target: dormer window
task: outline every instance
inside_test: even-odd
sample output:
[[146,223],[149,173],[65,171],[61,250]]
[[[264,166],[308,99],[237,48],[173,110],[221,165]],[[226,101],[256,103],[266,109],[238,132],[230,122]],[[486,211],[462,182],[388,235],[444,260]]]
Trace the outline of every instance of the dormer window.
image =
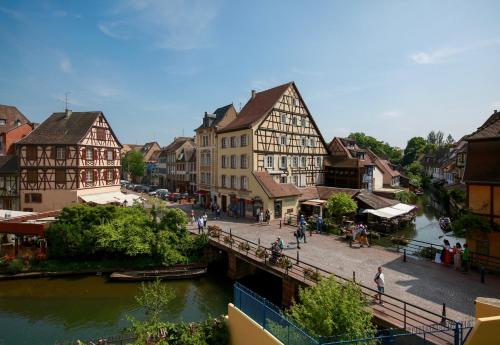
[[6,119],[0,119],[0,125],[6,125]]
[[358,152],[357,154],[357,158],[363,160],[364,160],[364,153],[362,152]]
[[17,119],[14,124],[15,124],[16,128],[17,127],[21,125],[21,121],[18,119]]

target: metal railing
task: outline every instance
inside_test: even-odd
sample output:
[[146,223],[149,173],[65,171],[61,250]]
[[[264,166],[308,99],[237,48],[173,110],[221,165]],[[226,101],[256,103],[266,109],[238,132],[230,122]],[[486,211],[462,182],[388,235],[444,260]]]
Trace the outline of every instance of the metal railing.
[[[232,234],[231,230],[227,232],[221,229],[221,233],[217,236],[208,238],[213,241],[233,251],[241,254],[258,265],[262,265],[283,275],[308,285],[315,285],[321,278],[330,277],[334,277],[338,282],[343,284],[351,282],[355,283],[360,289],[364,297],[371,301],[378,292],[378,291],[355,281],[355,271],[352,278],[348,278],[340,276],[323,269],[300,260],[298,251],[296,258],[283,254],[281,262],[273,263],[269,261],[270,254],[270,250],[259,243],[254,242]],[[457,322],[446,317],[446,307],[443,302],[443,310],[441,314],[433,312],[393,296],[386,294],[382,294],[383,304],[374,304],[372,307],[375,315],[405,330],[410,328],[421,327],[434,324],[456,324]],[[441,332],[431,335],[441,341],[448,342],[452,340],[454,336],[452,328],[447,332]]]
[[344,334],[330,337],[314,337],[310,335],[304,330],[299,327],[291,320],[275,305],[239,283],[234,283],[234,305],[285,345],[300,345],[298,344],[313,345],[360,344],[373,344],[377,343],[386,344],[393,344],[396,338],[409,337],[413,337],[413,344],[430,344],[435,343],[437,339],[444,339],[443,334],[447,335],[451,333],[451,337],[446,337],[447,342],[457,345],[464,344],[467,335],[464,334],[472,328],[472,324],[452,323],[441,323],[409,328],[405,330],[394,328],[379,330],[373,337],[361,338],[355,338],[348,334]]

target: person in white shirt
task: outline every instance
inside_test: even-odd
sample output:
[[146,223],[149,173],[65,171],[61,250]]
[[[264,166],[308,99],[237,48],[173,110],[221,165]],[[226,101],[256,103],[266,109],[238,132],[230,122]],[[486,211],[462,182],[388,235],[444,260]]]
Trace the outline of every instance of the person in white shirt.
[[374,281],[377,286],[378,294],[375,295],[375,300],[379,299],[378,300],[381,305],[383,305],[382,299],[381,298],[384,293],[384,289],[385,283],[384,275],[382,272],[382,267],[378,267],[378,271],[374,278]]

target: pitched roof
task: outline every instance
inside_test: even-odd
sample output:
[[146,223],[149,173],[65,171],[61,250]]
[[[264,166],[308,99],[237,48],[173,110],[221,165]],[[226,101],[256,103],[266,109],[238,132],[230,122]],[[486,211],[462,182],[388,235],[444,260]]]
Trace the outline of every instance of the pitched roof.
[[355,196],[355,198],[368,206],[373,209],[379,209],[381,208],[393,206],[401,202],[398,201],[382,197],[370,192],[367,192],[363,191]]
[[195,131],[196,131],[203,128],[214,128],[221,122],[228,111],[232,106],[233,108],[233,104],[232,103],[225,106],[217,108],[214,112],[215,113],[211,114],[205,113],[202,123]]
[[16,155],[8,155],[4,156],[0,156],[0,173],[3,174],[13,174],[18,173],[19,168],[18,163],[18,156]]
[[242,109],[236,118],[222,129],[218,132],[222,133],[249,128],[256,122],[260,120],[270,112],[274,106],[279,100],[283,94],[294,82],[288,82],[288,83],[263,91],[256,93],[254,98],[250,99]]
[[270,174],[266,171],[252,171],[253,174],[258,182],[269,197],[274,198],[292,196],[296,196],[301,194],[295,185],[291,184],[277,183]]
[[98,111],[93,111],[91,112],[72,112],[70,116],[66,116],[66,113],[54,113],[37,127],[29,134],[18,142],[20,144],[76,144],[84,137],[95,121],[102,112]]
[[150,142],[146,143],[140,147],[139,151],[144,154],[148,152],[148,151],[154,147],[154,143],[155,144],[158,146],[160,145],[155,141],[154,142]]
[[298,188],[301,194],[299,201],[304,201],[313,199],[328,200],[333,194],[342,193],[346,193],[352,197],[361,191],[359,189],[345,188],[334,187],[326,186],[310,186],[306,187]]
[[486,139],[495,138],[500,138],[500,112],[495,110],[495,112],[474,132],[466,138],[467,141],[474,140]]
[[0,119],[5,120],[5,125],[0,125],[0,133],[6,132],[16,127],[16,120],[20,120],[20,125],[31,122],[14,106],[4,105],[0,105]]

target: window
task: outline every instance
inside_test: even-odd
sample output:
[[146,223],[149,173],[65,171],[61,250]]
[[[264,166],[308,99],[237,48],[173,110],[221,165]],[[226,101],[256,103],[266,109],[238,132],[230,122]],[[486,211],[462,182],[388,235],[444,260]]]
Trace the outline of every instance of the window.
[[307,157],[301,157],[301,167],[306,167],[307,163]]
[[0,119],[0,125],[6,125],[6,119]]
[[316,164],[318,167],[322,167],[322,157],[316,157]]
[[106,180],[109,181],[113,181],[114,179],[114,171],[112,170],[107,170],[106,173]]
[[235,189],[236,187],[236,176],[232,175],[230,178],[230,187],[231,189]]
[[28,170],[27,173],[27,182],[30,183],[37,183],[38,181],[38,171],[36,170]]
[[294,168],[297,168],[298,166],[298,157],[296,156],[295,155],[292,159],[292,164]]
[[38,193],[28,193],[26,194],[25,195],[25,203],[41,203],[42,201],[42,194]]
[[310,147],[315,147],[316,145],[316,143],[315,138],[310,138]]
[[240,188],[243,190],[247,190],[248,188],[248,181],[246,176],[241,176],[240,181]]
[[17,127],[21,125],[21,121],[18,119],[17,119],[14,124],[15,124],[16,128]]
[[222,187],[226,187],[227,185],[226,175],[222,175],[221,178],[221,183]]
[[293,116],[293,121],[292,122],[293,126],[298,126],[298,121],[296,116]]
[[235,138],[234,136],[230,138],[230,144],[231,148],[235,148],[237,146],[236,143],[236,136]]
[[221,168],[227,168],[227,157],[226,155],[222,155],[221,160]]
[[56,169],[55,172],[55,180],[56,184],[61,184],[66,183],[66,170],[64,169]]
[[298,185],[298,177],[297,175],[293,175],[292,180],[293,180],[293,184],[296,185]]
[[5,189],[5,177],[0,177],[0,189],[3,189],[1,190]]
[[248,167],[248,159],[246,154],[244,154],[240,156],[240,168],[245,169],[249,168]]
[[222,148],[227,148],[227,137],[226,139],[225,137],[221,139],[221,144]]
[[236,169],[237,167],[237,162],[236,155],[231,155],[231,162],[230,160],[231,167],[232,169]]
[[210,153],[206,153],[206,157],[205,155],[206,160],[206,164],[209,165],[211,164],[211,157]]
[[86,155],[86,160],[91,161],[93,160],[93,149],[89,148],[87,148],[85,149]]
[[302,117],[301,120],[301,125],[304,129],[306,126],[306,121],[305,117]]
[[86,170],[85,175],[86,175],[86,179],[85,182],[90,183],[94,182],[93,181],[93,171],[91,170]]
[[294,101],[294,106],[298,107],[299,105],[300,107],[300,102],[298,98],[295,98]]
[[281,156],[280,163],[280,167],[284,169],[288,168],[287,167],[287,156]]
[[306,147],[307,145],[307,138],[303,137],[301,139],[301,145],[302,147]]
[[287,122],[287,115],[285,114],[281,114],[281,122],[282,124],[286,124]]
[[248,142],[247,144],[247,135],[245,134],[246,135],[241,135],[241,145],[242,147],[247,146]]
[[107,160],[110,161],[114,160],[114,154],[113,150],[107,150]]
[[280,183],[287,183],[287,176],[281,176],[280,179]]
[[274,165],[273,156],[267,156],[266,159],[266,167],[269,168],[273,168]]
[[202,146],[206,147],[207,146],[209,145],[209,139],[207,135],[203,135],[202,138]]
[[27,160],[37,160],[37,146],[27,146],[26,151],[26,156]]
[[285,146],[286,145],[288,144],[288,139],[286,135],[282,135],[280,138],[280,144]]
[[102,141],[106,140],[106,130],[103,128],[97,128],[96,131],[96,136],[97,140]]
[[66,148],[64,147],[57,147],[55,148],[56,158],[58,160],[63,160],[67,157],[65,157],[66,152]]

